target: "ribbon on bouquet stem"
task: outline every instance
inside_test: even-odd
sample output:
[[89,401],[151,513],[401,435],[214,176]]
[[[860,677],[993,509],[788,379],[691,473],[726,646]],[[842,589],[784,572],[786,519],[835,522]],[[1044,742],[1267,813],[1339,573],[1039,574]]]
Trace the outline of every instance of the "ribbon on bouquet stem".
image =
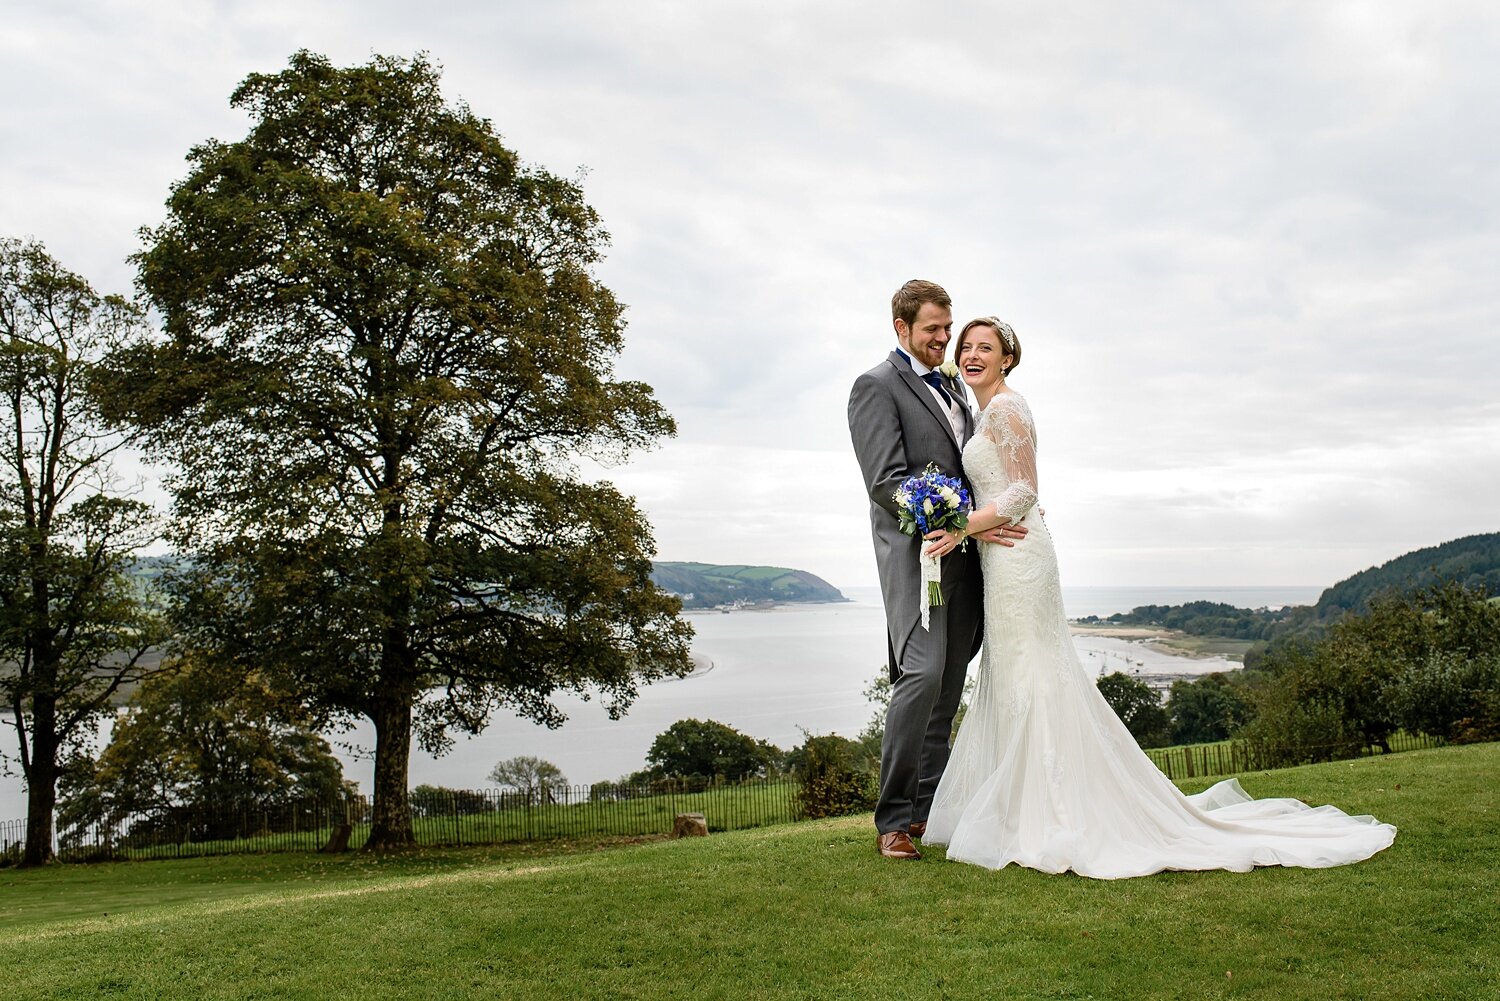
[[921,624],[925,631],[929,629],[930,606],[944,604],[941,588],[941,557],[926,554],[924,542],[919,558],[921,583],[919,591],[919,608]]

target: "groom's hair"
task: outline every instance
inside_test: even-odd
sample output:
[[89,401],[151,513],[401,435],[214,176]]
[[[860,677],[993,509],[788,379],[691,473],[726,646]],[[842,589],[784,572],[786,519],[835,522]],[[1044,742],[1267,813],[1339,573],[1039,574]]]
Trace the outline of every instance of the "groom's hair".
[[892,299],[891,305],[893,321],[898,319],[904,321],[909,328],[913,325],[922,305],[926,302],[952,309],[951,299],[943,288],[935,283],[928,281],[915,279],[907,282],[897,290]]

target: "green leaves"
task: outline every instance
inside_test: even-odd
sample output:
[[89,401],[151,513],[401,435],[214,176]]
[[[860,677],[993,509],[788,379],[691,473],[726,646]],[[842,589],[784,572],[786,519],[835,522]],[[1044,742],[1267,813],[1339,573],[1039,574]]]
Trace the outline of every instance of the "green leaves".
[[631,703],[639,682],[691,669],[678,603],[650,584],[651,533],[636,507],[608,485],[580,482],[574,465],[582,456],[619,461],[676,430],[647,385],[612,379],[623,333],[620,303],[590,272],[608,237],[577,183],[522,164],[485,120],[441,98],[438,69],[423,56],[337,69],[321,56],[299,51],[284,72],[247,77],[232,99],[253,118],[245,138],[195,147],[192,173],[173,189],[167,215],[137,258],[142,287],[167,320],[166,339],[135,344],[116,359],[124,376],[106,382],[109,411],[140,428],[155,455],[176,467],[174,544],[197,564],[181,582],[186,636],[271,671],[324,715],[390,713],[392,697],[417,699],[418,736],[431,748],[445,746],[448,727],[477,730],[500,704],[547,723],[561,722],[550,696],[561,690],[599,691],[616,714]]
[[120,687],[149,673],[148,649],[161,639],[160,621],[148,601],[124,576],[131,555],[156,535],[148,506],[116,495],[110,459],[130,438],[107,425],[91,389],[105,368],[101,357],[141,329],[141,310],[119,298],[100,296],[35,243],[4,239],[0,244],[0,620],[0,704],[16,731],[29,792],[26,863],[39,864],[51,856],[53,798],[62,753],[88,732]]

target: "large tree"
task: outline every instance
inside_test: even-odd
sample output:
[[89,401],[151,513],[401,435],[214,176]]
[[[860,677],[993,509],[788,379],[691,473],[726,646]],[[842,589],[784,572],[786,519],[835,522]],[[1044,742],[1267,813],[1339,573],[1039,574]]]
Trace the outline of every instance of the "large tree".
[[382,58],[348,69],[301,51],[283,73],[249,76],[231,98],[252,120],[244,140],[200,144],[138,260],[141,285],[166,320],[166,339],[119,357],[116,410],[147,432],[154,451],[175,466],[175,543],[194,563],[178,585],[191,638],[271,671],[328,717],[368,716],[377,731],[372,849],[411,842],[406,785],[411,736],[440,751],[453,727],[476,732],[501,704],[551,725],[562,720],[551,698],[558,690],[597,691],[616,715],[632,702],[639,682],[691,669],[679,602],[651,585],[649,528],[635,504],[607,483],[584,480],[577,459],[618,460],[676,430],[647,385],[612,377],[623,334],[621,306],[591,272],[608,237],[577,183],[521,163],[485,120],[441,97],[438,70],[424,58]]
[[38,865],[51,858],[59,765],[68,746],[88,737],[119,691],[146,673],[148,648],[159,638],[156,620],[140,587],[127,574],[133,554],[153,538],[149,507],[122,495],[110,462],[128,439],[106,428],[87,384],[100,358],[141,327],[140,311],[120,298],[99,296],[81,277],[65,269],[36,242],[0,241],[0,387],[5,395],[0,454],[0,704],[16,734],[29,799],[24,863]]

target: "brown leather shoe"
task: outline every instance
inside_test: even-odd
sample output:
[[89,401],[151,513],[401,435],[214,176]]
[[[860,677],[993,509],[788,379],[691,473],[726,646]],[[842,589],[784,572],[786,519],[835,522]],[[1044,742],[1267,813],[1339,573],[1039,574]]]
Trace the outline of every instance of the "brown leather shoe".
[[894,831],[879,835],[878,842],[878,852],[884,857],[894,859],[920,859],[921,855],[912,842],[910,837],[905,831]]
[[925,834],[927,823],[926,821],[913,822],[909,827],[909,834],[912,839],[921,839]]

